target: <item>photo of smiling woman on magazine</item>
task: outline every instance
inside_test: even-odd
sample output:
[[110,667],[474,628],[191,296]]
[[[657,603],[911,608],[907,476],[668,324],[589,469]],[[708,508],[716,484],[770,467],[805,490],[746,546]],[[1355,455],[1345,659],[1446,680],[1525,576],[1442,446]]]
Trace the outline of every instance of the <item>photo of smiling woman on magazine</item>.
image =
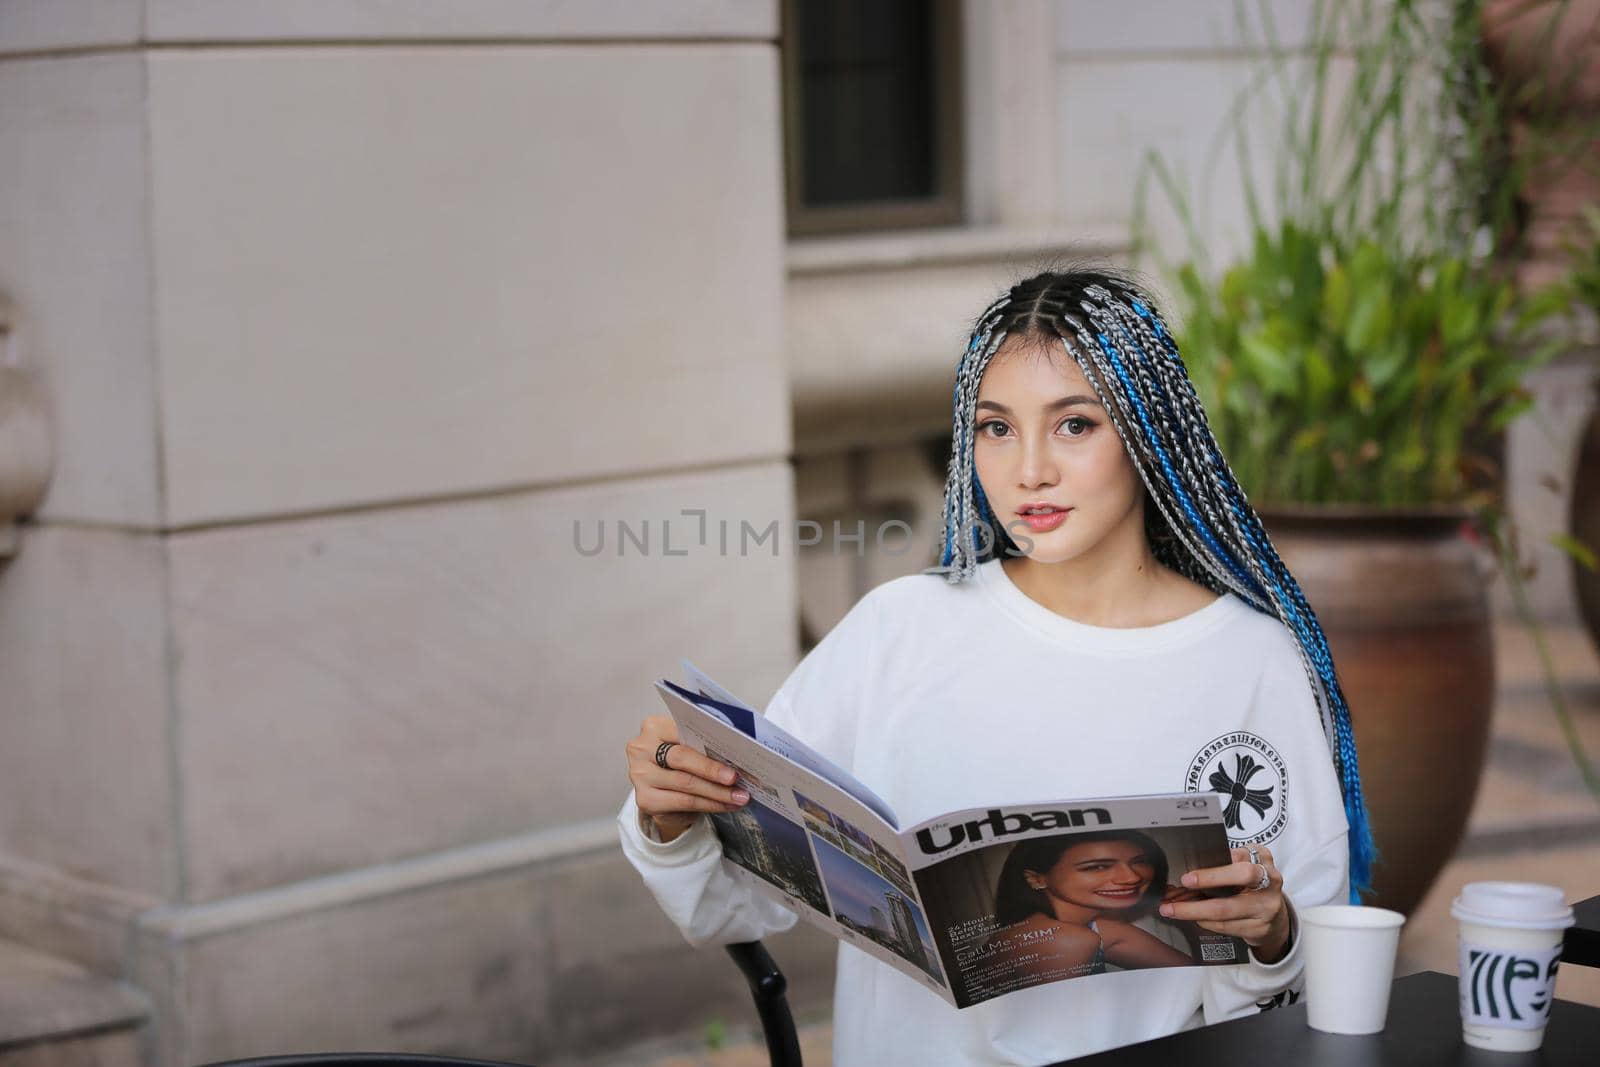
[[988,943],[998,950],[994,963],[1011,962],[1017,977],[1047,980],[1106,972],[1108,963],[1121,969],[1193,965],[1194,959],[1131,923],[1154,912],[1165,901],[1201,899],[1201,894],[1169,885],[1167,855],[1153,839],[1137,831],[1121,830],[1035,838],[1012,848],[995,887],[995,919],[999,927]]
[[1184,871],[1224,863],[1229,850],[1202,825],[1181,825],[1095,829],[1030,835],[1019,842],[982,845],[921,869],[915,875],[919,897],[937,921],[933,930],[938,947],[950,962],[951,991],[958,1005],[976,1005],[1020,990],[1055,984],[1084,985],[1071,980],[1121,972],[1229,966],[1249,952],[1245,943],[1172,912],[1177,905],[1206,901],[1231,890],[1185,887],[1180,883]]

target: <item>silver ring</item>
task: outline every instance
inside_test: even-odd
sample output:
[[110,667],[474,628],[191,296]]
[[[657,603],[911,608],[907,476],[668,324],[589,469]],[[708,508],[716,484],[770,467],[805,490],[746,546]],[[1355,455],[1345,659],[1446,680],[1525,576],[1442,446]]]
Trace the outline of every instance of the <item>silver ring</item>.
[[658,745],[654,758],[657,765],[664,770],[672,770],[667,761],[667,755],[670,749],[679,743],[672,741],[664,741]]
[[1269,869],[1264,865],[1258,862],[1255,864],[1261,871],[1260,877],[1256,883],[1250,887],[1248,891],[1261,891],[1269,888],[1271,882]]
[[1249,858],[1249,862],[1253,864],[1260,865],[1260,851],[1255,845],[1251,844],[1245,846]]

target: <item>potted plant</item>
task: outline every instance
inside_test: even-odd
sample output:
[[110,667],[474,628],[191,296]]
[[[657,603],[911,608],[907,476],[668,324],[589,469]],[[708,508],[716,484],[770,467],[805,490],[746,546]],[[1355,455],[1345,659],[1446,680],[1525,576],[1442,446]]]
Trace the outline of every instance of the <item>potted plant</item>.
[[[1524,376],[1559,352],[1561,341],[1540,340],[1539,324],[1561,306],[1557,293],[1519,293],[1512,271],[1495,257],[1495,220],[1482,217],[1493,161],[1484,148],[1498,113],[1476,70],[1477,36],[1472,5],[1458,5],[1445,25],[1408,0],[1379,5],[1353,0],[1315,4],[1311,48],[1298,60],[1271,41],[1263,79],[1276,86],[1283,105],[1270,199],[1250,179],[1247,97],[1230,131],[1240,152],[1253,239],[1241,257],[1221,270],[1210,265],[1183,186],[1159,154],[1150,158],[1136,216],[1143,223],[1148,192],[1165,191],[1187,225],[1190,258],[1167,268],[1176,285],[1181,349],[1229,460],[1323,624],[1349,700],[1380,862],[1373,879],[1375,901],[1404,912],[1416,906],[1460,841],[1481,771],[1494,692],[1493,655],[1486,582],[1494,564],[1471,535],[1475,518],[1495,511],[1498,431],[1532,405]],[[1339,57],[1350,66],[1347,88],[1333,79]],[[1141,248],[1159,253],[1141,224]]]

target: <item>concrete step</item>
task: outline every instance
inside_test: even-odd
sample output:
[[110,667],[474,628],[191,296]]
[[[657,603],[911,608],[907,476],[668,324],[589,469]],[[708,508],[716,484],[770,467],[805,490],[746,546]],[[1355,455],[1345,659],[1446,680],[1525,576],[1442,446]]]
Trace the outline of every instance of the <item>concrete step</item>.
[[142,1062],[138,1032],[151,1014],[146,996],[127,983],[95,975],[76,964],[20,945],[0,940],[0,1067],[139,1067]]

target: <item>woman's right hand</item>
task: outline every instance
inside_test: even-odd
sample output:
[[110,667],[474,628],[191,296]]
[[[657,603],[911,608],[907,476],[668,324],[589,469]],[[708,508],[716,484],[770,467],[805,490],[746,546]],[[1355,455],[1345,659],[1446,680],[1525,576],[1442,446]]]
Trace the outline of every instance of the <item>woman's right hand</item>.
[[[676,722],[670,716],[656,715],[645,719],[637,736],[626,744],[628,771],[639,810],[651,819],[663,841],[671,841],[687,830],[700,813],[736,811],[750,800],[748,793],[735,786],[736,774],[733,768],[678,743]],[[656,751],[663,742],[674,742],[665,755],[669,769],[663,770],[656,762]]]

